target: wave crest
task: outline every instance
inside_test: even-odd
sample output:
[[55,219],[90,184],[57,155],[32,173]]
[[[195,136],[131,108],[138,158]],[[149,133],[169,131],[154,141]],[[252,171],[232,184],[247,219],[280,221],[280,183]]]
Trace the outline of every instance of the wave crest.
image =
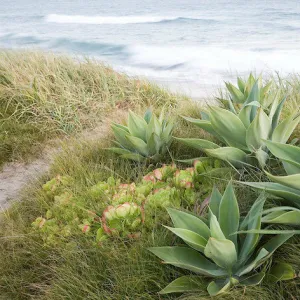
[[46,22],[68,24],[72,23],[75,24],[129,24],[152,23],[156,23],[172,21],[183,20],[199,20],[214,21],[214,20],[202,18],[195,17],[173,16],[152,16],[148,15],[140,16],[95,16],[73,15],[50,14],[45,17]]

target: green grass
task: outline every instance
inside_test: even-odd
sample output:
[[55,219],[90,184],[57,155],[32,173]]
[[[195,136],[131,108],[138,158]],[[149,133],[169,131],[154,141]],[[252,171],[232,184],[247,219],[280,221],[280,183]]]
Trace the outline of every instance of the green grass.
[[[146,249],[151,246],[168,245],[181,243],[161,226],[166,220],[155,223],[152,231],[135,241],[116,240],[99,247],[92,247],[84,234],[72,237],[77,247],[69,248],[63,243],[56,246],[45,246],[39,236],[31,230],[31,223],[37,216],[43,216],[51,204],[41,189],[42,184],[58,174],[71,176],[75,179],[71,188],[73,193],[84,198],[87,204],[91,203],[87,191],[90,186],[113,175],[125,182],[137,181],[156,166],[147,166],[123,160],[104,149],[109,146],[113,135],[109,134],[98,140],[84,141],[71,138],[63,144],[62,151],[56,158],[48,175],[43,177],[23,191],[22,200],[3,213],[0,218],[0,300],[55,300],[76,299],[101,300],[163,299],[206,300],[211,299],[206,293],[207,278],[203,278],[203,290],[196,294],[172,294],[168,296],[160,296],[157,292],[175,278],[188,273],[181,269],[163,264]],[[139,112],[149,105],[158,111],[162,105],[168,105],[170,113],[176,118],[175,137],[211,138],[201,130],[182,120],[178,115],[186,115],[198,117],[198,105],[187,102],[181,103],[179,98],[152,85],[132,80],[92,61],[79,62],[65,57],[32,53],[4,53],[0,54],[0,104],[0,137],[6,141],[6,152],[2,156],[2,162],[32,154],[49,138],[77,133],[98,123],[117,106],[123,109],[132,108]],[[300,279],[296,279],[270,286],[266,284],[245,289],[238,287],[215,299],[273,300],[300,299]],[[298,273],[300,269],[300,237],[295,237],[278,250],[273,259],[291,263]],[[245,214],[257,196],[255,192],[241,185],[235,185],[241,211]],[[199,156],[199,151],[192,150],[175,141],[169,151],[173,159],[181,159]],[[236,175],[238,179],[248,178],[259,180],[264,175],[253,171],[253,173]],[[228,176],[214,183],[223,191],[226,184],[232,178]],[[296,84],[293,99],[287,107],[290,111],[295,109],[294,102],[298,103]],[[164,162],[173,162],[168,155]]]
[[[160,223],[153,227],[152,232],[133,242],[119,241],[111,242],[99,248],[91,247],[84,235],[73,237],[77,244],[77,248],[67,249],[64,244],[54,247],[44,246],[40,238],[30,230],[30,224],[38,216],[44,215],[50,204],[41,189],[41,185],[49,178],[44,177],[24,192],[23,201],[18,203],[8,210],[1,222],[0,237],[0,299],[62,299],[121,299],[202,299],[208,300],[206,285],[208,280],[204,279],[203,286],[203,291],[194,295],[179,295],[159,296],[157,292],[173,279],[187,273],[183,270],[162,264],[146,250],[148,246],[171,245],[179,242],[162,227]],[[140,180],[141,176],[149,171],[149,167],[137,165],[120,159],[103,149],[108,143],[107,139],[86,143],[74,142],[65,146],[63,152],[56,160],[51,170],[50,178],[58,174],[72,176],[75,180],[72,189],[73,193],[85,195],[87,188],[113,174],[127,182]],[[300,293],[299,279],[274,286],[265,285],[258,287],[237,288],[217,299],[264,299],[296,299]],[[277,258],[291,263],[298,271],[300,267],[300,240],[296,239],[292,242],[287,244],[276,254]],[[252,191],[241,186],[237,186],[237,194],[242,211],[245,213],[257,195]],[[229,178],[224,178],[224,182],[216,182],[222,191]],[[178,151],[176,144],[172,148],[173,154]],[[86,198],[87,204],[90,199]]]
[[180,97],[170,93],[149,82],[138,80],[133,80],[122,74],[116,72],[106,65],[89,59],[79,60],[63,56],[33,52],[23,52],[1,51],[0,56],[0,165],[5,162],[20,159],[25,159],[37,152],[48,139],[64,135],[71,135],[96,125],[111,111],[117,108],[141,110],[149,106],[156,108],[164,105],[171,106],[175,105]]

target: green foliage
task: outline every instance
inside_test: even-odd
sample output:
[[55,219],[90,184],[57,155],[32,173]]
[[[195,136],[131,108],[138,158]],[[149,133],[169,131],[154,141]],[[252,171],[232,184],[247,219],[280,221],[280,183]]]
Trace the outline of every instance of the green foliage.
[[98,61],[89,59],[76,59],[64,56],[41,52],[19,51],[5,51],[0,51],[0,164],[22,158],[28,158],[37,154],[45,142],[51,139],[80,132],[84,129],[93,127],[113,110],[132,108],[143,109],[151,105],[155,109],[165,105],[176,106],[178,99],[184,100],[188,98],[176,96],[150,82],[130,78],[124,74],[120,74]]
[[250,94],[254,86],[257,82],[258,87],[259,101],[262,105],[268,105],[270,92],[273,83],[272,80],[268,81],[264,86],[263,84],[261,75],[257,78],[254,77],[251,72],[247,80],[244,80],[240,77],[237,78],[237,87],[228,82],[224,82],[229,93],[229,99],[217,98],[225,107],[233,111],[239,110],[242,104],[244,104],[248,99]]
[[167,153],[168,149],[172,142],[172,134],[174,125],[173,122],[165,118],[164,112],[161,112],[159,118],[148,109],[143,118],[130,111],[128,118],[127,126],[121,125],[113,122],[112,129],[116,139],[115,143],[117,147],[108,148],[112,151],[120,155],[124,158],[139,161],[149,160],[150,161],[157,162]]
[[[169,207],[190,207],[195,204],[197,197],[205,196],[209,187],[209,183],[203,183],[200,189],[200,182],[204,172],[203,165],[200,172],[200,166],[204,163],[196,162],[195,167],[181,170],[174,165],[165,165],[144,176],[142,181],[138,183],[125,184],[111,177],[106,182],[102,181],[89,188],[87,193],[74,195],[71,191],[74,180],[69,176],[57,176],[43,185],[43,191],[48,198],[53,203],[46,213],[44,217],[40,216],[32,223],[33,229],[40,234],[45,244],[52,245],[59,243],[64,243],[68,244],[72,237],[84,234],[88,237],[93,245],[100,245],[106,240],[117,238],[138,238],[141,234],[150,230],[155,226],[157,215],[163,220],[165,219],[164,208]],[[89,196],[89,201],[85,198]],[[204,165],[208,165],[208,161]]]
[[271,140],[275,142],[286,143],[290,137],[300,120],[300,114],[294,112],[279,123],[280,115],[287,97],[280,99],[278,95],[273,96],[272,94],[267,97],[261,96],[266,94],[262,91],[267,87],[260,89],[259,79],[252,83],[247,88],[251,87],[246,99],[241,96],[240,100],[233,96],[228,103],[241,103],[240,110],[235,109],[233,105],[230,105],[229,109],[217,107],[208,107],[208,113],[202,112],[202,120],[186,117],[184,119],[203,129],[214,136],[221,143],[225,145],[224,147],[210,141],[202,139],[186,138],[178,138],[178,140],[191,147],[201,150],[209,156],[224,160],[238,168],[249,165],[259,166],[264,168],[269,157],[269,150],[265,140]]
[[[175,228],[166,227],[184,241],[190,247],[153,247],[148,249],[166,263],[191,271],[197,274],[215,278],[207,287],[208,293],[212,296],[221,294],[229,290],[234,285],[256,285],[261,283],[267,271],[266,263],[278,247],[293,236],[294,232],[283,231],[262,230],[262,217],[265,198],[263,194],[257,199],[245,217],[240,216],[238,203],[231,183],[230,182],[222,196],[216,188],[211,195],[208,218],[204,219],[183,211],[168,207],[168,212]],[[159,293],[164,294],[175,292],[191,292],[202,289],[202,279],[193,275],[177,278]],[[291,279],[295,276],[291,266],[287,265],[280,275],[276,268],[271,270],[271,276],[277,281],[281,279]],[[276,234],[280,234],[261,244],[262,234]]]
[[[267,141],[265,142],[273,155],[280,159],[287,174],[286,176],[276,176],[269,173],[265,172],[268,177],[272,182],[245,182],[244,184],[260,189],[265,190],[269,193],[282,198],[288,200],[293,203],[298,207],[300,207],[300,147],[275,142]],[[294,210],[291,213],[295,215],[300,213]],[[297,222],[300,224],[300,221]]]

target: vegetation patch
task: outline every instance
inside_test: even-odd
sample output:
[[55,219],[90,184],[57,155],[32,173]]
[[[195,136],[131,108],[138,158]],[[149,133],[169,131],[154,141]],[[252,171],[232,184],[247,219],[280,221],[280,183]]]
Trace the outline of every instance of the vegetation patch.
[[[24,191],[21,200],[0,215],[0,299],[121,299],[229,299],[298,299],[300,294],[300,264],[298,154],[299,150],[297,117],[294,105],[297,85],[276,80],[264,83],[251,75],[247,80],[239,79],[237,88],[227,82],[228,91],[223,95],[218,107],[200,108],[198,104],[182,105],[178,98],[149,84],[127,78],[106,67],[89,61],[79,62],[65,58],[48,55],[25,53],[22,58],[14,53],[3,53],[0,85],[2,125],[16,119],[27,130],[33,125],[32,134],[39,128],[42,138],[75,133],[94,125],[115,108],[131,109],[127,123],[122,121],[112,124],[112,131],[103,137],[91,140],[68,139],[55,159],[48,174],[42,177]],[[237,164],[230,158],[238,151],[244,152],[246,157]],[[9,139],[18,139],[19,132],[5,127]],[[211,150],[230,148],[226,155],[211,155]],[[10,148],[2,162],[13,159],[12,151],[22,153]],[[284,140],[271,139],[277,129],[279,138],[285,136]],[[32,140],[29,149],[41,139]],[[148,106],[152,111],[141,116]],[[168,113],[160,116],[163,106]],[[286,93],[286,99],[280,97]]]

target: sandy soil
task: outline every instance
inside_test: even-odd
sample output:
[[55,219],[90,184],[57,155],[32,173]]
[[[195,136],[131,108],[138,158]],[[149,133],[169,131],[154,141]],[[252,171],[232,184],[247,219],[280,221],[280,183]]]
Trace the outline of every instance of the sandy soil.
[[[18,162],[9,163],[5,165],[0,173],[0,210],[7,208],[10,202],[18,199],[21,190],[34,181],[42,175],[47,173],[55,156],[59,155],[61,148],[58,142],[54,142],[57,146],[56,148],[46,147],[40,157],[28,163]],[[83,141],[90,141],[98,139],[108,134],[111,121],[119,122],[124,119],[126,112],[123,110],[116,110],[109,118],[105,118],[96,128],[82,132],[79,136],[75,137],[77,141],[79,138]]]

